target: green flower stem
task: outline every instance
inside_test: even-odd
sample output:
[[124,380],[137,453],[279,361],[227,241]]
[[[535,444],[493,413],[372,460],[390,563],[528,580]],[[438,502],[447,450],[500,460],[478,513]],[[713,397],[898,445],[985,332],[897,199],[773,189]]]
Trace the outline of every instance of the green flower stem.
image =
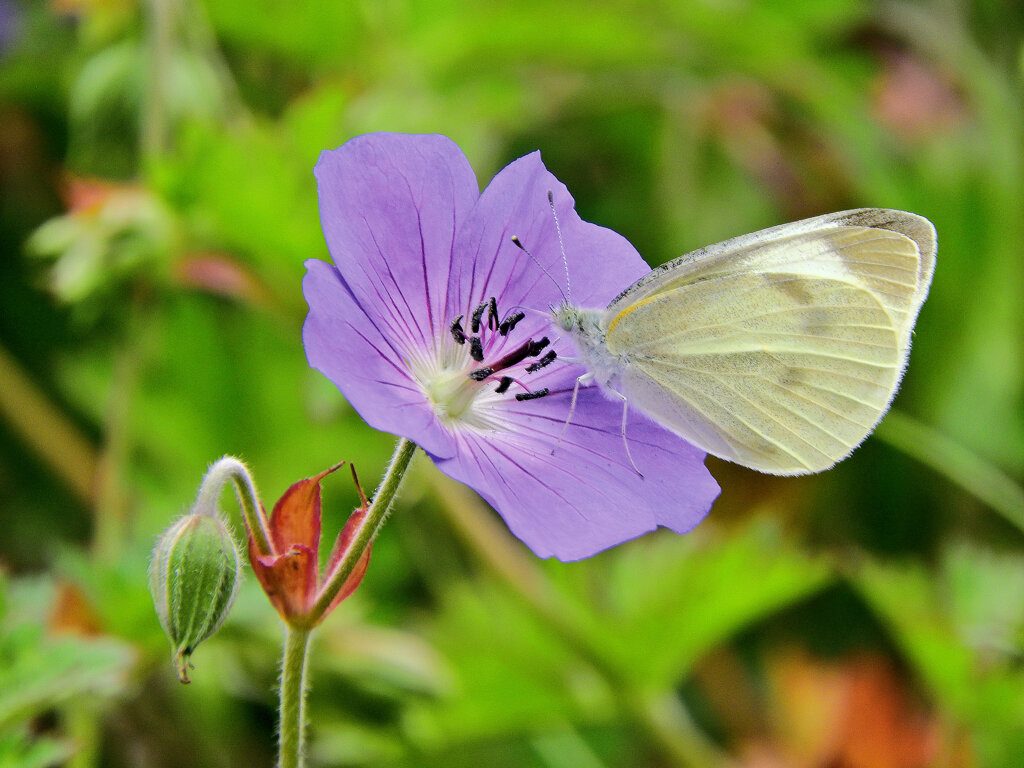
[[322,589],[309,617],[309,625],[315,625],[325,613],[371,543],[386,519],[398,489],[417,447],[415,443],[402,437],[398,442],[393,456],[366,515],[353,540],[330,580]]
[[307,687],[306,665],[311,629],[291,627],[286,627],[285,642],[281,669],[279,726],[280,732],[278,768],[301,768],[304,763],[305,731],[305,698]]
[[269,522],[264,511],[259,502],[255,486],[249,471],[241,461],[231,456],[225,456],[213,464],[203,478],[194,508],[198,512],[211,515],[215,514],[217,501],[225,484],[230,480],[234,482],[237,495],[248,529],[255,541],[260,554],[269,555],[273,553],[269,535]]

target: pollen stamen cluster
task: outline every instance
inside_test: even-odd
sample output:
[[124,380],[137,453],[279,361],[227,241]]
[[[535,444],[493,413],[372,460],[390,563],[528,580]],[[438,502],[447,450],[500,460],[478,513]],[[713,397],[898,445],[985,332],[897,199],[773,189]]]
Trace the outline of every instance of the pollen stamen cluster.
[[527,316],[521,311],[513,311],[502,318],[496,298],[492,297],[476,306],[469,316],[468,329],[463,325],[467,315],[460,315],[447,325],[453,345],[444,340],[437,350],[437,356],[410,359],[414,377],[421,385],[439,419],[450,427],[467,427],[479,430],[499,429],[505,420],[493,407],[510,395],[520,402],[541,398],[550,393],[548,388],[531,389],[524,381],[525,377],[544,369],[558,359],[547,335],[537,339],[530,337],[520,343],[511,338],[517,326]]
[[[501,320],[495,296],[477,306],[470,318],[470,331],[472,335],[467,335],[462,326],[463,315],[459,315],[450,326],[451,336],[460,345],[469,344],[469,355],[475,361],[481,363],[485,362],[485,355],[495,347],[500,351],[504,346],[504,341],[526,315],[523,311],[516,311]],[[537,357],[551,343],[547,336],[537,340],[530,338],[493,362],[470,371],[467,377],[476,382],[482,382],[492,379],[495,374],[513,367],[528,359]],[[525,391],[514,395],[519,402],[546,396],[549,391],[546,387],[532,392],[521,382],[509,375],[501,375],[494,392],[500,394],[507,392],[513,382],[518,383]],[[557,352],[549,349],[542,357],[525,366],[525,373],[531,374],[549,365],[557,359]],[[486,312],[487,346],[485,351],[484,324]]]

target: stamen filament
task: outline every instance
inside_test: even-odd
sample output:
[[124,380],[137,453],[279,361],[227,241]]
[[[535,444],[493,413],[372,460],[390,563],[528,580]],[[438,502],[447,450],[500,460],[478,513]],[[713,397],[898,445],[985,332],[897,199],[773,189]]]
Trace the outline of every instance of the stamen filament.
[[495,371],[505,369],[521,362],[528,357],[533,357],[549,343],[546,336],[541,341],[535,342],[531,339],[510,353],[501,358],[491,366]]

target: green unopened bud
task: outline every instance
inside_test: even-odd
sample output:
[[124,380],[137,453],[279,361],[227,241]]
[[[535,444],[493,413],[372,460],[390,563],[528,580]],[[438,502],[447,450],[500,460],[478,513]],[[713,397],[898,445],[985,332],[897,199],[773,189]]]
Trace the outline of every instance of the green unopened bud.
[[216,631],[226,617],[234,600],[240,579],[240,557],[233,538],[222,521],[216,516],[191,512],[180,519],[166,531],[155,548],[150,566],[149,581],[156,611],[172,645],[172,659],[180,680],[189,683],[190,657],[197,645]]

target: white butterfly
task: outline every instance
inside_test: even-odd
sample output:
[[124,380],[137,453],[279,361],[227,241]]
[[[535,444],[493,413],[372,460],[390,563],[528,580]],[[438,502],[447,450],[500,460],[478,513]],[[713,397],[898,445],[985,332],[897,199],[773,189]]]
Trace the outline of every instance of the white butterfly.
[[823,471],[848,455],[870,433],[891,404],[907,363],[913,327],[932,280],[937,240],[933,225],[922,216],[902,211],[868,208],[834,213],[763,230],[692,252],[651,271],[616,297],[604,310],[581,309],[566,302],[552,311],[555,322],[572,336],[588,373],[606,392],[625,400],[704,451],[770,474],[794,475]]

